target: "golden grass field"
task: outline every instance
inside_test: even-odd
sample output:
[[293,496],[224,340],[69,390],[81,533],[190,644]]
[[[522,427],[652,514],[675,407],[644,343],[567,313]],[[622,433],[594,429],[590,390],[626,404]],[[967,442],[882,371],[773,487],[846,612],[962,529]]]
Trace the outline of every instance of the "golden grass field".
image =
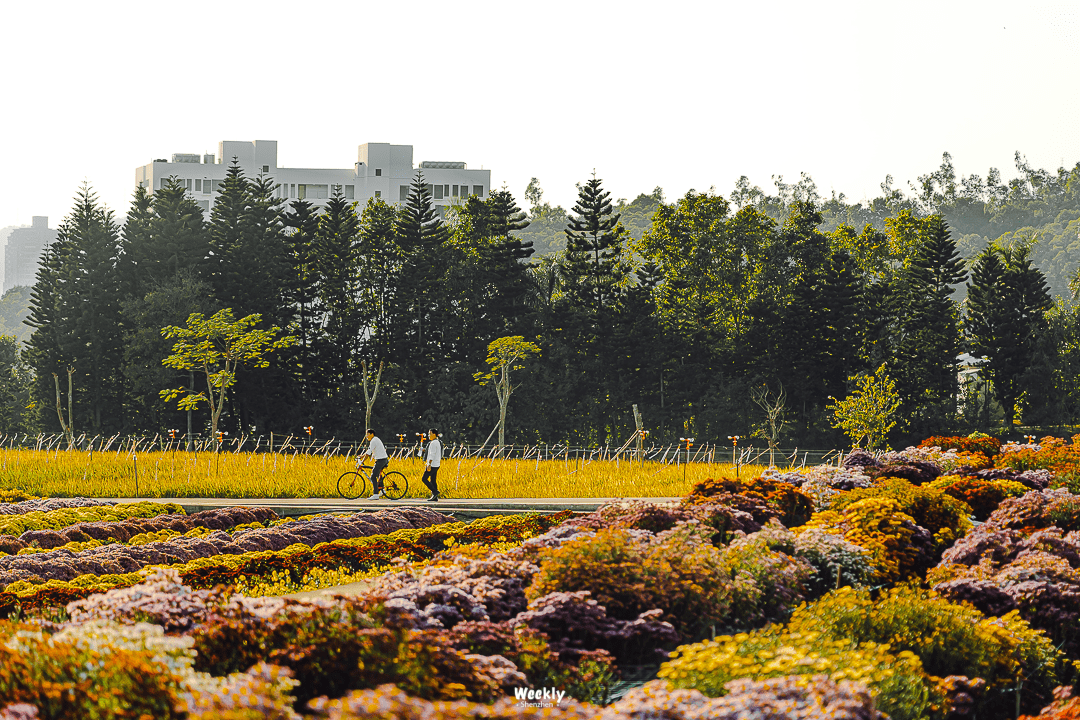
[[[177,498],[192,497],[256,498],[337,497],[336,480],[343,473],[354,468],[354,458],[278,453],[242,453],[128,452],[64,450],[1,449],[0,454],[0,489],[18,489],[36,496]],[[662,464],[657,462],[630,463],[625,459],[584,461],[444,458],[438,478],[440,489],[447,498],[664,497],[685,495],[694,483],[710,477],[735,476],[735,467],[725,463]],[[403,472],[409,479],[409,497],[426,497],[428,493],[420,481],[424,463],[416,457],[390,460],[390,469]],[[763,465],[742,465],[739,474],[745,478],[761,473]]]

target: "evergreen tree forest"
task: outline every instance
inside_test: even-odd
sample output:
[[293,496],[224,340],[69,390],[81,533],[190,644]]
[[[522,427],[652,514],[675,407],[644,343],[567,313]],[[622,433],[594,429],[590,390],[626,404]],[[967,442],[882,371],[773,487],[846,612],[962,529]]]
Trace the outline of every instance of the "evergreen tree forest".
[[[568,211],[544,202],[538,179],[525,190],[526,213],[506,188],[437,209],[418,171],[407,200],[392,205],[375,198],[361,206],[336,192],[324,205],[277,200],[272,179],[247,176],[233,163],[208,219],[178,181],[151,193],[138,187],[122,223],[85,185],[42,258],[25,323],[34,330],[19,361],[30,408],[8,401],[6,427],[59,432],[55,389],[71,370],[75,432],[155,434],[186,427],[187,415],[160,400],[159,390],[194,383],[193,376],[161,365],[172,348],[160,329],[229,307],[237,318],[259,313],[264,327],[281,326],[298,341],[272,357],[268,368],[240,371],[220,424],[231,434],[300,434],[310,425],[321,438],[359,439],[365,430],[366,390],[382,368],[370,423],[388,438],[437,426],[451,442],[480,443],[489,437],[500,416],[496,393],[478,382],[491,341],[517,335],[541,349],[515,370],[506,442],[593,445],[624,442],[634,433],[636,404],[653,441],[670,442],[687,435],[710,441],[765,432],[767,411],[755,398],[784,396],[783,412],[771,414],[781,445],[826,448],[846,444],[826,407],[849,394],[860,378],[884,366],[902,398],[892,445],[939,434],[1037,426],[1048,429],[1080,423],[1080,311],[1071,293],[1080,252],[1080,166],[1055,173],[1033,169],[1017,154],[1018,179],[1003,184],[999,173],[958,178],[947,153],[941,166],[903,193],[887,177],[880,197],[864,203],[821,197],[808,175],[769,194],[742,178],[727,197],[710,189],[667,200],[660,187],[631,201],[613,200],[598,176],[579,182],[577,203]],[[195,414],[195,432],[206,432],[206,412]]]

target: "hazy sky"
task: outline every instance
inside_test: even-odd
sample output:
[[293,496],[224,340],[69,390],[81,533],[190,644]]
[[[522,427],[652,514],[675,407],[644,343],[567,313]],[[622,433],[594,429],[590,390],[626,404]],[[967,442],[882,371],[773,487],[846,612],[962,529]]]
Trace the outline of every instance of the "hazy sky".
[[668,198],[714,186],[726,196],[740,174],[769,191],[774,173],[792,182],[802,170],[812,175],[824,196],[834,189],[856,199],[875,196],[887,172],[902,186],[939,165],[943,150],[951,152],[959,172],[984,174],[991,165],[1014,177],[1013,151],[1020,150],[1036,168],[1080,162],[1080,84],[1076,80],[1080,22],[1075,3],[1012,2],[683,2],[641,3],[550,0],[532,3],[410,0],[405,2],[102,2],[5,5],[1,47],[4,148],[0,186],[0,226],[29,223],[32,215],[49,215],[52,228],[69,212],[73,195],[85,179],[119,216],[126,212],[134,186],[134,167],[177,152],[216,153],[219,140],[278,139],[280,166],[350,168],[362,142],[413,144],[415,160],[459,160],[491,170],[494,186],[506,185],[521,202],[529,177],[538,176],[548,201],[570,207],[575,185],[595,171],[615,197],[631,197],[661,185]]

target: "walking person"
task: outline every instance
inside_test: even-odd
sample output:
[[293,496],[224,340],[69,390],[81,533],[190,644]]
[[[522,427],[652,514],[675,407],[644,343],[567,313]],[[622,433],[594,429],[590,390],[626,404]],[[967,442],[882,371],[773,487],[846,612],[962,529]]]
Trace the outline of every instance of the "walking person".
[[388,465],[388,456],[384,444],[376,435],[373,429],[367,428],[366,435],[369,445],[367,450],[357,458],[358,468],[362,458],[370,456],[374,461],[370,480],[375,492],[367,499],[371,500],[383,498],[382,473]]
[[421,480],[433,494],[428,498],[428,502],[437,502],[441,496],[438,490],[437,481],[437,476],[442,457],[442,447],[437,429],[428,429],[429,443],[427,449],[425,470]]

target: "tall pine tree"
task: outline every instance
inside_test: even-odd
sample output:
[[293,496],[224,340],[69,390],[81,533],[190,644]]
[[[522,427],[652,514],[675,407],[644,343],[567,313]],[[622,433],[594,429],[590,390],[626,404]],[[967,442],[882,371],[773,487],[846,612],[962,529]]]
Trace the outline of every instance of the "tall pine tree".
[[320,289],[320,279],[315,267],[316,239],[319,221],[318,214],[309,201],[301,199],[293,201],[283,219],[286,230],[286,241],[291,272],[285,290],[297,327],[298,344],[282,351],[295,370],[297,386],[306,402],[312,398],[313,384],[318,380],[318,353],[320,345],[317,339],[314,317],[316,300]]
[[619,287],[626,275],[626,269],[622,256],[622,244],[626,237],[620,231],[619,214],[614,212],[608,191],[603,190],[600,178],[593,177],[579,188],[579,194],[566,230],[565,270],[568,283],[568,292],[575,302],[581,303],[595,316],[601,315],[606,307],[612,309],[619,295]]
[[955,423],[958,368],[957,357],[961,349],[958,305],[950,298],[955,286],[967,278],[963,262],[943,218],[938,214],[921,221],[914,255],[899,276],[899,290],[903,309],[899,316],[895,347],[896,359],[890,369],[902,401],[901,410],[914,434],[922,436],[945,433]]
[[434,207],[431,195],[421,173],[419,171],[413,181],[406,204],[398,210],[395,226],[396,241],[405,257],[399,282],[402,317],[401,345],[398,359],[406,361],[411,353],[414,361],[430,366],[435,360],[442,342],[441,332],[435,317],[439,313],[442,291],[441,282],[444,273],[443,252],[449,237],[448,231]]
[[978,256],[972,268],[966,304],[965,330],[971,354],[985,358],[981,374],[993,384],[995,393],[1004,410],[1007,427],[1011,427],[1014,420],[1016,403],[1024,392],[1023,377],[1036,349],[1038,337],[1045,327],[1045,314],[1053,306],[1043,273],[1031,266],[1030,247],[1002,248],[992,245]]
[[[122,283],[119,269],[120,229],[110,210],[99,204],[96,194],[85,184],[76,196],[74,208],[59,228],[57,240],[47,252],[34,289],[29,323],[36,328],[30,342],[29,359],[36,373],[35,402],[42,407],[56,407],[52,373],[66,378],[68,366],[73,368],[75,427],[93,432],[117,431],[124,428],[122,408],[123,382],[121,371],[123,355],[120,309]],[[59,420],[45,412],[42,417],[50,427],[59,427]]]
[[327,399],[331,407],[341,407],[344,403],[341,396],[357,386],[358,377],[354,371],[359,361],[358,346],[361,326],[357,302],[358,276],[359,222],[355,212],[355,203],[347,201],[338,190],[331,198],[320,218],[316,235],[313,265],[320,282],[318,298],[319,322],[323,341],[320,372],[327,391]]

